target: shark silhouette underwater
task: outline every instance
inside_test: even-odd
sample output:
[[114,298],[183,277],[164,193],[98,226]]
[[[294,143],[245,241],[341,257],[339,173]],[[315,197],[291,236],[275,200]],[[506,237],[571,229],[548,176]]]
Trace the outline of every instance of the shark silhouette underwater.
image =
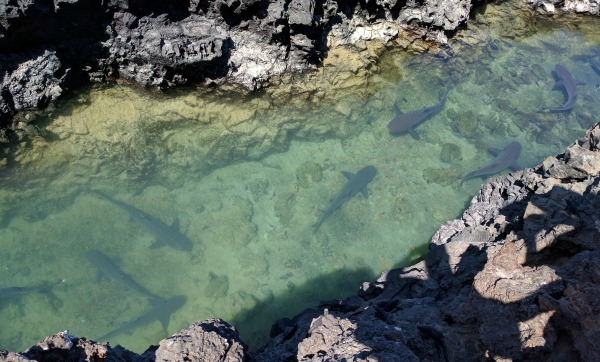
[[440,112],[444,106],[449,92],[446,92],[439,100],[436,104],[423,108],[410,111],[406,113],[402,113],[396,104],[393,105],[396,111],[396,115],[388,124],[388,131],[392,134],[401,134],[405,132],[409,133],[414,139],[420,139],[419,134],[413,129],[419,124],[431,118]]
[[138,317],[126,322],[119,327],[98,338],[99,341],[105,341],[120,334],[131,333],[135,330],[148,325],[159,320],[162,326],[164,334],[168,336],[168,327],[171,315],[180,309],[187,302],[187,297],[183,295],[179,295],[168,299],[155,299],[150,301],[151,305],[151,309],[140,315]]
[[377,172],[376,168],[370,164],[361,169],[355,174],[343,171],[342,173],[347,179],[347,181],[343,188],[338,193],[319,219],[313,226],[314,233],[318,230],[325,220],[331,216],[334,211],[347,201],[353,197],[360,191],[366,199],[368,195],[367,187],[368,183],[372,181]]
[[521,168],[517,162],[522,150],[522,145],[517,141],[515,141],[510,143],[501,150],[494,148],[488,148],[488,151],[497,156],[494,160],[488,164],[465,175],[462,179],[460,184],[462,185],[465,181],[474,178],[487,176],[495,174],[509,168],[513,170],[517,170]]
[[581,82],[577,82],[569,71],[566,67],[560,64],[555,64],[555,72],[558,78],[558,79],[552,89],[554,90],[558,89],[563,88],[566,95],[566,100],[564,104],[560,106],[556,107],[550,107],[544,109],[550,112],[563,112],[571,110],[575,106],[578,96],[577,84],[581,84]]
[[151,234],[155,237],[156,241],[151,248],[155,248],[167,245],[175,249],[183,251],[191,251],[194,243],[179,231],[179,224],[177,219],[174,225],[170,226],[166,224],[159,219],[143,211],[98,191],[92,190],[90,191],[99,198],[108,201],[122,210],[140,225],[143,230]]
[[140,285],[117,266],[105,254],[98,250],[88,250],[85,254],[86,259],[96,268],[97,268],[99,276],[104,275],[128,289],[136,292],[152,301],[162,299],[162,298],[152,293]]
[[20,296],[35,293],[41,293],[53,297],[51,293],[53,288],[58,285],[64,282],[62,279],[54,283],[48,282],[35,286],[25,287],[8,287],[0,288],[0,301],[11,298],[16,296]]

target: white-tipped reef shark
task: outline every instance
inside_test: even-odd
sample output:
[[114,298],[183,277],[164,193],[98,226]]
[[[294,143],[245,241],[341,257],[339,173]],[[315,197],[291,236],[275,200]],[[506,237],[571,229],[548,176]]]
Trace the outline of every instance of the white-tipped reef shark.
[[552,89],[554,90],[563,87],[566,93],[567,97],[566,102],[562,105],[558,107],[551,107],[545,109],[551,112],[560,112],[567,111],[574,107],[578,97],[577,84],[570,72],[561,64],[556,64],[555,71],[559,79],[555,84]]
[[440,99],[439,102],[431,106],[411,111],[403,114],[395,103],[396,116],[388,123],[388,129],[391,134],[400,134],[406,132],[408,133],[416,139],[420,139],[420,137],[413,128],[426,120],[431,118],[437,114],[443,109],[447,96],[450,92],[446,92]]
[[34,293],[50,293],[53,287],[65,281],[60,279],[59,281],[52,283],[47,282],[43,284],[37,286],[27,287],[10,287],[0,288],[0,300],[5,298],[9,298],[14,296],[23,295]]
[[109,277],[118,283],[127,288],[137,292],[151,300],[162,299],[155,295],[140,285],[124,272],[120,269],[104,254],[100,251],[96,250],[90,250],[85,253],[86,258],[93,266],[97,268],[99,272]]
[[361,169],[355,174],[343,171],[342,173],[348,180],[340,192],[335,197],[329,206],[318,220],[313,226],[314,232],[318,230],[324,221],[337,209],[343,204],[354,196],[360,191],[366,199],[368,197],[367,184],[372,181],[377,172],[375,166],[369,165]]
[[147,325],[155,321],[160,321],[166,336],[168,333],[167,329],[169,324],[170,316],[184,305],[187,299],[184,295],[181,295],[166,299],[153,300],[151,309],[137,318],[128,322],[127,322],[120,327],[98,338],[99,341],[105,341],[117,335],[130,332],[136,329]]
[[487,149],[497,157],[490,163],[465,175],[461,181],[461,186],[464,181],[474,178],[486,176],[498,173],[509,168],[514,169],[518,169],[521,167],[516,163],[520,155],[522,147],[518,141],[513,141],[501,150],[493,148]]
[[193,246],[192,242],[183,234],[179,232],[178,221],[175,222],[171,227],[157,218],[145,212],[134,207],[112,198],[98,191],[91,191],[99,197],[115,205],[124,211],[133,219],[140,224],[141,228],[156,237],[156,241],[152,246],[152,248],[160,247],[166,245],[178,250],[187,251],[191,251]]

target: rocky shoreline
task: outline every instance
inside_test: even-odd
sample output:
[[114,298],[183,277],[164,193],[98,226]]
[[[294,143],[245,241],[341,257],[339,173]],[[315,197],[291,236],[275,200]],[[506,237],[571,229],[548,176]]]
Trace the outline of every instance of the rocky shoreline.
[[487,180],[460,219],[447,222],[433,236],[429,255],[417,265],[385,272],[376,281],[363,284],[356,295],[343,300],[323,301],[318,307],[308,309],[291,319],[284,318],[274,324],[271,331],[271,340],[257,352],[250,353],[234,327],[219,319],[198,322],[138,355],[125,349],[70,336],[64,332],[51,336],[23,353],[0,351],[1,361],[49,361],[62,360],[151,361],[188,360],[233,361],[272,361],[383,360],[387,361],[512,360],[600,360],[600,334],[597,311],[600,306],[600,200],[600,122],[557,157],[549,157],[539,166]]
[[[220,361],[339,360],[485,360],[600,360],[598,310],[600,301],[599,239],[600,123],[558,157],[550,157],[537,167],[487,181],[461,218],[442,225],[431,241],[431,251],[424,261],[406,268],[385,272],[377,281],[363,284],[357,295],[344,300],[327,301],[292,318],[279,320],[272,328],[270,342],[252,354],[232,326],[219,319],[197,322],[139,355],[122,348],[57,333],[22,353],[0,351],[0,361],[106,360],[111,361],[198,360]],[[443,43],[469,16],[473,3],[466,1],[408,3],[402,7],[393,2],[362,3],[293,1],[265,2],[175,2],[160,9],[151,9],[141,3],[125,1],[94,2],[56,0],[53,7],[38,1],[0,7],[0,66],[3,76],[0,98],[0,142],[9,142],[18,132],[35,133],[35,116],[22,112],[40,110],[83,84],[118,79],[132,80],[142,85],[162,88],[199,83],[214,85],[237,84],[250,89],[264,87],[280,75],[317,68],[330,48],[377,39],[385,42],[401,36],[406,47],[425,48],[422,41]],[[591,2],[528,2],[546,12],[556,12],[559,3],[564,10],[599,14],[598,4]]]
[[[277,81],[278,76],[316,69],[331,50],[341,46],[351,45],[364,50],[364,41],[376,40],[384,44],[395,38],[395,45],[419,51],[436,44],[444,44],[467,20],[478,3],[467,0],[452,0],[396,3],[392,1],[360,2],[334,1],[315,2],[306,0],[189,2],[177,1],[159,5],[124,0],[103,2],[76,0],[56,0],[52,3],[35,1],[0,4],[0,72],[2,76],[0,96],[0,143],[6,143],[24,134],[36,134],[35,111],[42,109],[85,84],[123,79],[147,86],[162,88],[195,84],[218,85],[233,84],[254,90]],[[562,11],[599,14],[598,3],[591,1],[527,1],[547,13]]]

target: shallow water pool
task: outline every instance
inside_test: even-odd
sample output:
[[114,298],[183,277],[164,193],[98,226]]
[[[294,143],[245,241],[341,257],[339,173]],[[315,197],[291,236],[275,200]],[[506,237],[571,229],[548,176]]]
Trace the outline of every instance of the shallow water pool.
[[[328,86],[320,86],[313,93],[298,95],[296,88],[253,95],[192,89],[158,95],[124,85],[88,89],[51,111],[40,130],[3,171],[0,193],[0,317],[4,326],[0,331],[0,348],[21,351],[51,333],[69,328],[71,334],[95,339],[117,330],[109,340],[137,352],[196,321],[216,316],[237,325],[244,340],[256,349],[267,339],[270,326],[277,318],[290,317],[323,299],[344,298],[386,269],[407,265],[426,253],[428,240],[441,223],[459,216],[483,180],[479,178],[460,183],[463,175],[494,160],[487,147],[501,148],[516,139],[524,146],[518,165],[528,168],[561,151],[596,121],[600,108],[600,77],[589,64],[600,61],[600,22],[588,19],[577,29],[539,24],[516,35],[501,37],[482,15],[478,21],[442,51],[410,57],[393,50],[385,54],[367,77],[352,84],[343,72]],[[347,181],[341,171],[354,173],[370,164],[378,171],[367,187],[369,198],[358,193],[333,212],[316,233],[312,227]],[[441,112],[415,128],[419,140],[407,134],[390,136],[386,125],[396,115],[395,104],[402,113],[432,105],[447,91],[449,96]],[[580,83],[577,105],[569,112],[540,112],[541,108],[558,106],[565,102],[564,93],[552,90],[554,65],[563,64]],[[185,295],[184,305],[163,308],[131,286],[130,280],[163,299]],[[85,254],[94,249],[107,256],[117,277],[103,276]],[[157,245],[157,239],[185,237],[192,243],[192,251]],[[99,197],[97,190],[126,206]],[[503,9],[490,7],[488,17]]]

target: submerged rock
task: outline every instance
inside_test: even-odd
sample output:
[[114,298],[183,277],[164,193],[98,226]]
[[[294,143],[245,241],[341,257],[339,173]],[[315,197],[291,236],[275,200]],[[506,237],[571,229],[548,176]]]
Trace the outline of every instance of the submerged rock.
[[440,153],[440,159],[444,162],[449,163],[453,163],[462,160],[462,154],[461,150],[459,146],[453,143],[446,142],[442,146]]
[[309,188],[311,183],[316,183],[321,181],[323,177],[323,171],[322,166],[313,162],[308,161],[299,166],[296,170],[296,176],[298,183],[301,188]]
[[423,170],[423,176],[424,180],[428,183],[434,183],[446,186],[456,182],[461,176],[464,172],[462,168],[458,167],[449,167],[447,168],[427,168]]

